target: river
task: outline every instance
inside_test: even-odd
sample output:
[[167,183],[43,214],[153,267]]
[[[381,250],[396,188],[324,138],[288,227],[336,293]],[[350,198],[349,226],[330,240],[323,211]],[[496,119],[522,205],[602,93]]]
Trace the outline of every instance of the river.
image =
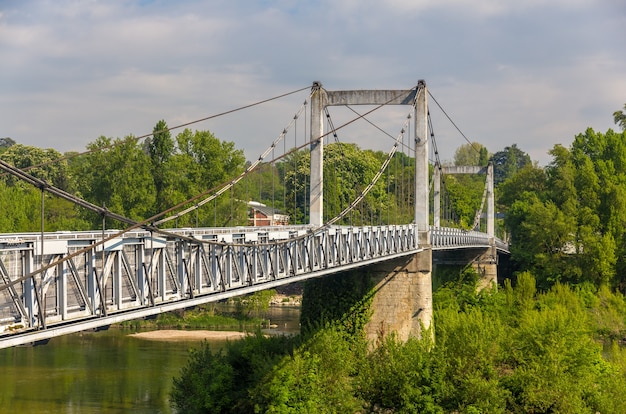
[[[51,339],[48,344],[34,347],[19,347],[0,350],[0,413],[28,413],[32,414],[55,413],[76,414],[107,413],[155,413],[168,414],[176,412],[170,407],[169,398],[173,377],[177,376],[187,360],[189,349],[199,346],[199,342],[174,342],[150,341],[129,336],[134,331],[113,328],[100,332],[84,332]],[[278,327],[270,332],[276,334],[299,332],[299,309],[290,307],[272,307],[266,316]],[[224,341],[210,341],[211,346],[216,349],[224,345]]]

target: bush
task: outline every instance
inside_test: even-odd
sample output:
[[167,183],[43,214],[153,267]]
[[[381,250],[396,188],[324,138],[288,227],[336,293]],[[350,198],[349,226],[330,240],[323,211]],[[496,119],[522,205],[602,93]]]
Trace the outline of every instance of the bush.
[[[473,277],[464,278],[465,282],[448,283],[435,294],[435,343],[427,336],[402,343],[390,335],[372,349],[363,336],[355,333],[365,313],[349,309],[346,316],[308,332],[306,343],[294,338],[264,338],[260,335],[229,345],[225,353],[212,354],[205,349],[192,354],[189,364],[176,381],[172,398],[181,412],[338,413],[372,412],[377,413],[540,413],[549,412],[572,413],[611,413],[626,412],[626,352],[614,341],[603,353],[594,336],[615,324],[621,333],[625,303],[622,296],[602,289],[596,294],[587,285],[575,289],[557,283],[547,293],[538,292],[532,274],[519,275],[516,288],[507,282],[501,291],[476,292]],[[598,319],[599,315],[611,316],[603,325]]]

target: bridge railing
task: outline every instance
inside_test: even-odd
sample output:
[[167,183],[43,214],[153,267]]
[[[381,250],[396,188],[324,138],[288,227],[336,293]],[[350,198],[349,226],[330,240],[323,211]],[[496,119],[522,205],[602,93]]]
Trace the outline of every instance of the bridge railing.
[[[472,231],[467,231],[462,229],[443,227],[437,227],[431,226],[430,230],[431,238],[431,244],[434,249],[447,249],[475,247],[487,247],[491,246],[491,240],[487,233]],[[493,242],[498,250],[508,252],[508,244],[496,237]]]
[[[114,235],[117,231],[61,233],[44,233],[42,252],[41,234],[15,234],[0,236],[0,335],[105,317],[115,314],[127,314],[126,320],[136,318],[131,313],[159,314],[159,307],[178,308],[251,292],[410,254],[419,250],[416,225],[391,225],[356,227],[332,226],[315,231],[308,226],[256,228],[246,227],[226,229],[171,229],[172,236],[157,236],[146,231],[129,232],[96,248],[90,247],[103,238]],[[31,272],[54,263],[58,264],[32,277],[28,277]]]

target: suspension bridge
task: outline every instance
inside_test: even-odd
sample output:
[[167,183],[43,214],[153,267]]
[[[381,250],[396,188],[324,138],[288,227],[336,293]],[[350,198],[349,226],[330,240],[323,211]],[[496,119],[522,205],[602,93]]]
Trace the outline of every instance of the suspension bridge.
[[[92,329],[99,329],[116,323],[207,303],[304,280],[387,263],[409,263],[404,269],[417,284],[416,300],[411,299],[410,318],[428,326],[432,317],[431,275],[434,252],[468,252],[490,271],[485,272],[489,283],[497,282],[494,269],[500,254],[508,254],[508,245],[495,236],[493,167],[444,168],[436,158],[433,175],[429,171],[429,157],[434,138],[428,115],[428,90],[421,80],[415,88],[404,90],[327,91],[318,81],[314,83],[307,101],[264,153],[241,174],[219,187],[187,201],[187,208],[174,208],[141,222],[134,221],[72,195],[2,161],[0,169],[49,193],[128,226],[122,230],[102,229],[95,231],[44,232],[26,233],[0,235],[0,348],[44,342],[56,336]],[[259,226],[173,228],[166,225],[225,194],[261,166],[269,155],[275,161],[278,145],[303,112],[310,114],[309,135],[303,144],[284,149],[282,157],[303,150],[310,156],[310,171],[306,178],[303,214],[308,223]],[[370,182],[358,184],[354,199],[329,215],[325,212],[324,181],[324,148],[340,128],[331,124],[328,107],[366,104],[375,108],[353,119],[366,121],[369,113],[387,105],[402,105],[410,108],[389,152]],[[413,161],[410,193],[404,198],[412,202],[410,219],[386,216],[381,212],[359,215],[358,223],[352,217],[367,200],[372,189],[384,174],[389,174],[390,163],[397,151],[407,151]],[[441,226],[441,181],[444,174],[486,174],[483,200],[472,230]],[[395,289],[393,283],[385,283],[387,289]],[[481,217],[487,218],[481,232]],[[389,271],[397,275],[398,268]]]

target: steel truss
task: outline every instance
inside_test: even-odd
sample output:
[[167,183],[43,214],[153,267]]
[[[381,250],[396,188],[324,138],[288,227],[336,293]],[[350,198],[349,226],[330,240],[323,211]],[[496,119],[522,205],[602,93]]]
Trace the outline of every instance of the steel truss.
[[[101,240],[117,233],[113,230],[102,232],[72,232],[44,233],[43,251],[40,234],[14,234],[0,237],[0,348],[17,344],[7,339],[25,332],[37,332],[40,339],[167,311],[231,297],[415,253],[420,250],[417,244],[417,228],[413,225],[357,227],[332,226],[315,231],[309,226],[218,229],[173,229],[171,237],[158,236],[147,231],[129,232],[94,249],[89,247]],[[35,270],[57,262],[58,264],[30,278],[25,277]]]

